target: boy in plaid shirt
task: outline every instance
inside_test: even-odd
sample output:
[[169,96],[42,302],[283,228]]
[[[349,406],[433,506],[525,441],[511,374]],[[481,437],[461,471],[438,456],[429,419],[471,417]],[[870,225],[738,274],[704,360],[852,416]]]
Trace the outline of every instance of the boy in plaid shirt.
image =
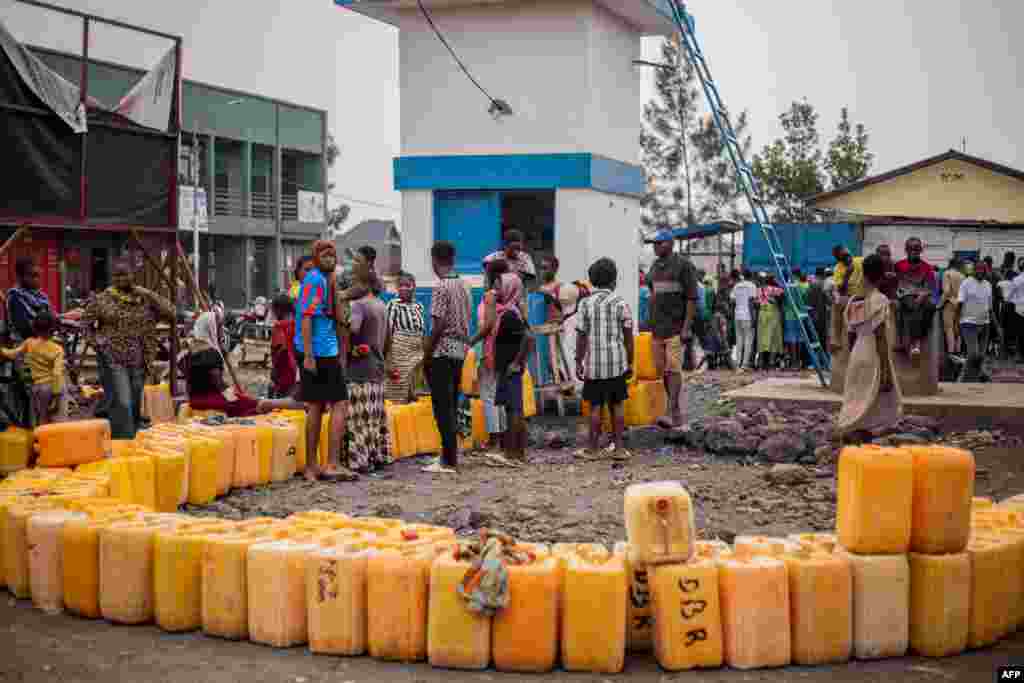
[[627,381],[632,376],[634,347],[632,315],[628,304],[614,292],[617,282],[617,267],[610,258],[601,258],[589,268],[588,275],[593,288],[592,295],[580,302],[577,317],[577,375],[584,380],[583,399],[591,404],[589,439],[589,448],[576,452],[579,457],[592,457],[598,450],[603,405],[607,405],[612,418],[613,432],[610,450],[616,459],[628,459],[630,454],[623,446],[624,418],[624,403],[628,397]]

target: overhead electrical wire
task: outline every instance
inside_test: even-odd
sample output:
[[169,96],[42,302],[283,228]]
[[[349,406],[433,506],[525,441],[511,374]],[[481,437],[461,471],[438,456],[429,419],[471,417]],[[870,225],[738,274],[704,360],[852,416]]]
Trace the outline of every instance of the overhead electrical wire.
[[512,113],[511,109],[505,101],[495,98],[477,81],[449,43],[436,25],[431,15],[423,3],[423,0],[417,0],[418,6],[423,16],[441,43],[448,51],[461,69],[467,77],[475,86],[491,102],[490,113],[495,115],[510,114]]

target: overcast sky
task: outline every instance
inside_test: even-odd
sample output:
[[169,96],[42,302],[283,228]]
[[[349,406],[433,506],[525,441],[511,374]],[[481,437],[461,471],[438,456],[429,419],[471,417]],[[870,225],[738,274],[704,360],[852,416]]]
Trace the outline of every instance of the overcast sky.
[[[848,105],[854,120],[867,124],[876,158],[875,173],[958,147],[966,135],[968,153],[1024,169],[1024,148],[1018,128],[1024,103],[1023,46],[1009,37],[1024,24],[1024,3],[1014,0],[970,2],[966,0],[775,0],[690,0],[700,39],[727,104],[731,110],[750,109],[755,151],[779,135],[778,115],[792,100],[807,97],[820,111],[823,140],[832,136],[840,107]],[[353,222],[365,217],[397,217],[398,194],[391,190],[391,159],[399,153],[397,31],[334,5],[332,0],[217,0],[52,0],[67,6],[185,36],[185,77],[329,110],[329,124],[343,150],[334,174],[340,193],[370,204],[354,204]],[[0,0],[0,14],[17,38],[65,50],[79,49],[75,26],[46,12],[14,6],[11,0]],[[157,41],[139,40],[121,30],[97,30],[91,49],[96,57],[143,67],[152,66],[166,48]],[[645,40],[645,56],[657,58],[658,43]],[[649,69],[640,76],[650,81]]]

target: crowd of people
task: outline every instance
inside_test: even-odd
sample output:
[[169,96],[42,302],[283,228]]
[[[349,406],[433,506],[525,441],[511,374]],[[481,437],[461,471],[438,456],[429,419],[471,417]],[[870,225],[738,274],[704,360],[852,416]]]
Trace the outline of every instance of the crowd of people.
[[[894,262],[890,245],[880,245],[875,252],[882,266],[882,277],[877,290],[893,304],[895,350],[916,363],[931,332],[936,314],[941,315],[944,349],[972,382],[981,376],[981,362],[986,355],[1015,356],[1024,363],[1024,259],[1007,252],[1001,268],[994,268],[991,257],[975,262],[955,258],[942,270],[924,260],[922,240],[913,237],[905,243],[906,258]],[[670,233],[653,238],[657,258],[644,280],[653,295],[650,326],[655,338],[668,340],[670,358],[680,357],[677,339],[682,323],[676,314],[671,325],[665,321],[666,306],[678,309],[681,305],[675,293],[686,292],[698,301],[695,316],[686,329],[699,344],[711,366],[724,364],[738,371],[750,369],[806,369],[810,364],[801,332],[798,311],[773,273],[734,270],[714,278],[688,265],[684,256],[673,253]],[[817,268],[813,274],[793,271],[795,303],[806,312],[808,322],[823,346],[832,352],[852,348],[843,316],[851,299],[865,296],[864,257],[853,257],[844,245],[833,249],[834,266]],[[694,368],[686,343],[680,367]]]
[[[589,267],[588,279],[569,283],[558,280],[559,260],[545,255],[538,272],[518,230],[509,230],[500,250],[483,259],[485,293],[474,312],[469,284],[455,272],[456,246],[437,241],[430,251],[436,283],[428,312],[415,298],[416,278],[408,272],[397,275],[397,295],[383,299],[384,285],[375,268],[376,252],[366,245],[355,252],[350,272],[341,273],[334,243],[320,240],[296,265],[291,289],[273,299],[269,398],[251,398],[236,379],[223,345],[223,312],[218,307],[198,315],[179,360],[191,408],[243,418],[279,409],[306,410],[307,478],[343,482],[370,475],[392,462],[385,401],[410,402],[426,387],[441,440],[441,455],[423,469],[436,474],[457,471],[459,437],[468,431],[469,419],[461,394],[463,364],[473,348],[489,441],[486,457],[524,461],[527,441],[523,407],[524,373],[534,342],[527,320],[527,293],[539,291],[547,301],[547,333],[555,331],[567,360],[558,380],[582,385],[582,398],[592,406],[589,441],[577,456],[625,458],[623,409],[634,364],[634,311],[616,291],[618,272],[614,259],[600,258]],[[849,352],[846,397],[838,426],[843,433],[861,433],[900,414],[900,393],[891,354],[902,353],[916,363],[939,314],[946,353],[959,364],[961,380],[986,381],[984,361],[992,346],[1024,359],[1024,260],[1009,252],[997,270],[989,258],[975,263],[954,258],[942,272],[924,260],[921,239],[907,240],[904,259],[894,262],[889,244],[864,257],[853,257],[845,246],[834,247],[834,268],[817,268],[813,276],[796,271],[790,298],[773,274],[746,270],[710,276],[674,249],[674,237],[666,230],[650,239],[657,259],[641,279],[650,292],[648,321],[654,364],[667,392],[667,411],[656,423],[666,430],[684,425],[684,372],[701,368],[805,368],[809,362],[800,326],[804,319],[831,352]],[[103,400],[95,412],[109,420],[114,439],[130,439],[146,424],[142,412],[143,389],[158,353],[158,324],[176,320],[173,303],[136,283],[129,262],[115,262],[111,287],[93,295],[74,317],[96,351]],[[59,321],[39,283],[39,270],[29,259],[16,262],[17,286],[6,292],[6,347],[0,350],[26,378],[33,425],[67,418],[64,348],[53,338]],[[605,452],[598,452],[602,412],[610,413],[613,439]],[[318,459],[323,418],[328,423],[327,454]]]

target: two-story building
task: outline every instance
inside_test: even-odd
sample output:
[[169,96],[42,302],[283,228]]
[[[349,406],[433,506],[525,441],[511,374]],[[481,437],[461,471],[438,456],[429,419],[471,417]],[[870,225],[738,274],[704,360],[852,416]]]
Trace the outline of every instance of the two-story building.
[[[199,146],[199,184],[207,190],[209,227],[200,237],[200,280],[230,307],[240,307],[258,296],[268,297],[287,286],[291,265],[325,229],[324,221],[308,222],[300,220],[300,199],[313,192],[325,203],[327,119],[325,111],[236,90],[184,80],[182,91],[182,136],[178,166],[179,184],[190,185],[193,143]],[[85,292],[105,286],[109,270],[109,251],[122,245],[126,236],[115,233],[75,234],[74,245],[65,242],[66,283]],[[143,74],[141,70],[94,60],[90,62],[89,91],[102,102],[117,102]],[[79,58],[34,47],[34,51],[45,63],[69,80],[77,81],[81,72]],[[192,254],[191,225],[183,224],[180,239],[186,253]]]
[[[31,228],[0,257],[0,288],[13,285],[15,259],[29,255],[42,270],[44,288],[57,306],[108,286],[114,257],[131,254],[145,273],[144,282],[152,286],[160,277],[152,265],[170,259],[175,231],[185,254],[193,253],[193,225],[188,207],[195,172],[206,193],[208,220],[201,227],[199,276],[201,285],[233,308],[288,287],[293,263],[325,229],[327,116],[326,111],[235,90],[165,76],[180,76],[181,38],[143,27],[127,27],[168,41],[173,71],[160,75],[172,88],[169,122],[147,128],[114,110],[148,72],[91,58],[88,53],[70,54],[19,43],[4,29],[0,56],[0,114],[8,177],[0,191],[0,239],[22,224]],[[84,105],[80,129],[47,99],[40,83],[61,81],[69,83],[61,92]],[[68,9],[46,6],[80,22],[86,46],[90,27],[111,21]],[[143,260],[136,238],[145,245],[149,260]]]

